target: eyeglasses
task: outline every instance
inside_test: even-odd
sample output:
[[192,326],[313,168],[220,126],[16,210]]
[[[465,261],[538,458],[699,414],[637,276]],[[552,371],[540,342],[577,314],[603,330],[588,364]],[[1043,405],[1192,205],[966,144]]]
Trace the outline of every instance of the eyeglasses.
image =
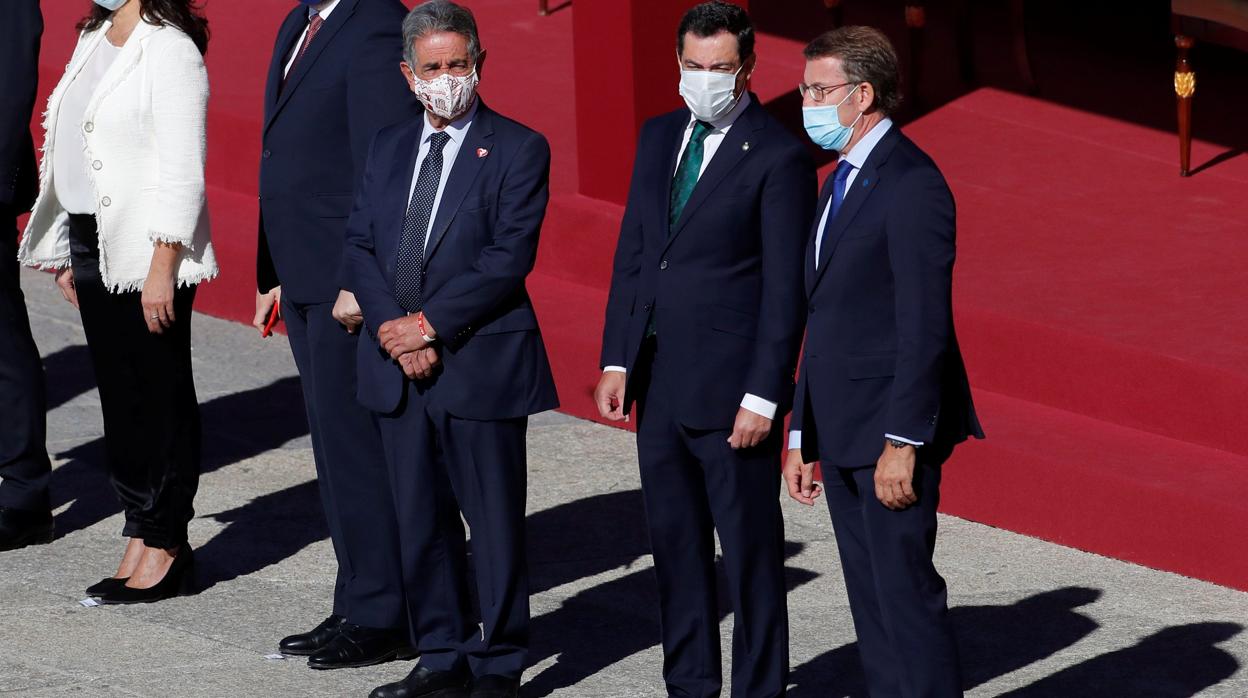
[[800,82],[798,86],[799,94],[804,98],[809,97],[814,103],[822,103],[830,93],[842,87],[857,84],[852,82],[849,82],[831,86],[809,85]]

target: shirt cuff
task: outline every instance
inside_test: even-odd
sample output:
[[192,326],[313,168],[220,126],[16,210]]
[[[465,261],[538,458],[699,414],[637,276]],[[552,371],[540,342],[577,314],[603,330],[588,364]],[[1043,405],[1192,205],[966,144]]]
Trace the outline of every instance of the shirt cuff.
[[604,373],[610,372],[627,373],[626,368],[621,366],[610,365],[602,368]]
[[768,419],[774,419],[778,408],[778,404],[759,397],[755,395],[747,393],[743,398],[740,404],[741,407],[755,413]]
[[924,445],[924,442],[916,441],[907,438],[886,433],[885,436],[886,439],[892,439],[906,443],[915,446],[916,448]]
[[801,449],[802,445],[802,434],[801,430],[794,430],[789,432],[788,448],[791,450],[794,449]]

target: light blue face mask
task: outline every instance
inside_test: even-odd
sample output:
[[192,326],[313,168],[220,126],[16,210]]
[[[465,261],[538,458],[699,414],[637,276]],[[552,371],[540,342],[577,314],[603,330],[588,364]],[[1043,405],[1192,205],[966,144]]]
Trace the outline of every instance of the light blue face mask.
[[126,4],[127,0],[94,0],[95,3],[109,11],[115,11]]
[[848,143],[852,136],[853,128],[861,117],[861,112],[849,126],[841,125],[839,117],[838,108],[859,88],[855,86],[842,100],[835,105],[803,108],[803,116],[804,126],[810,138],[823,149],[841,151]]

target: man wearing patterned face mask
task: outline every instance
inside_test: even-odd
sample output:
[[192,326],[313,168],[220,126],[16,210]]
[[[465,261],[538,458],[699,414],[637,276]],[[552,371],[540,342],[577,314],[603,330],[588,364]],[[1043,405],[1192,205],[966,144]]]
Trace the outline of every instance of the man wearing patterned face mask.
[[788,670],[788,631],[783,572],[783,528],[778,500],[781,423],[791,403],[794,369],[805,317],[801,276],[804,241],[813,217],[816,172],[804,146],[768,114],[746,88],[755,65],[753,25],[744,9],[725,2],[705,2],[687,11],[677,32],[681,93],[688,108],[650,119],[641,130],[628,201],[619,238],[605,322],[597,406],[604,419],[623,420],[635,401],[641,480],[659,590],[665,679],[669,694],[704,698],[720,694],[722,684],[714,536],[718,531],[734,618],[732,695],[754,698],[784,695]]
[[[526,433],[528,415],[557,407],[555,387],[525,279],[534,264],[548,196],[550,151],[544,136],[489,109],[474,91],[485,60],[472,12],[447,0],[432,0],[414,8],[403,23],[405,53],[401,71],[425,109],[423,117],[382,129],[373,141],[347,229],[346,282],[363,308],[363,334],[358,350],[359,400],[378,417],[398,513],[402,570],[420,663],[404,680],[374,689],[373,698],[468,695],[478,698],[515,697],[526,662],[529,620],[529,591],[525,551]],[[475,578],[469,573],[461,513],[470,528]],[[478,590],[480,617],[473,617],[469,584]]]

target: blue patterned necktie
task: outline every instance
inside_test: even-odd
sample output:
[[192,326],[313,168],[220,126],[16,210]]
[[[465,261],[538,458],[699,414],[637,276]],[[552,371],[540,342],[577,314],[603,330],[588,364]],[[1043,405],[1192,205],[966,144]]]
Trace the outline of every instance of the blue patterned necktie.
[[423,287],[426,238],[443,169],[443,149],[451,137],[444,132],[435,132],[430,137],[430,147],[421,165],[405,217],[398,250],[395,281],[395,297],[401,307],[410,313],[418,312],[423,304]]
[[833,192],[829,203],[830,209],[824,226],[819,232],[818,243],[816,247],[816,267],[822,253],[823,238],[826,231],[834,222],[843,202],[846,193],[848,176],[856,169],[847,159],[841,159],[833,174]]

